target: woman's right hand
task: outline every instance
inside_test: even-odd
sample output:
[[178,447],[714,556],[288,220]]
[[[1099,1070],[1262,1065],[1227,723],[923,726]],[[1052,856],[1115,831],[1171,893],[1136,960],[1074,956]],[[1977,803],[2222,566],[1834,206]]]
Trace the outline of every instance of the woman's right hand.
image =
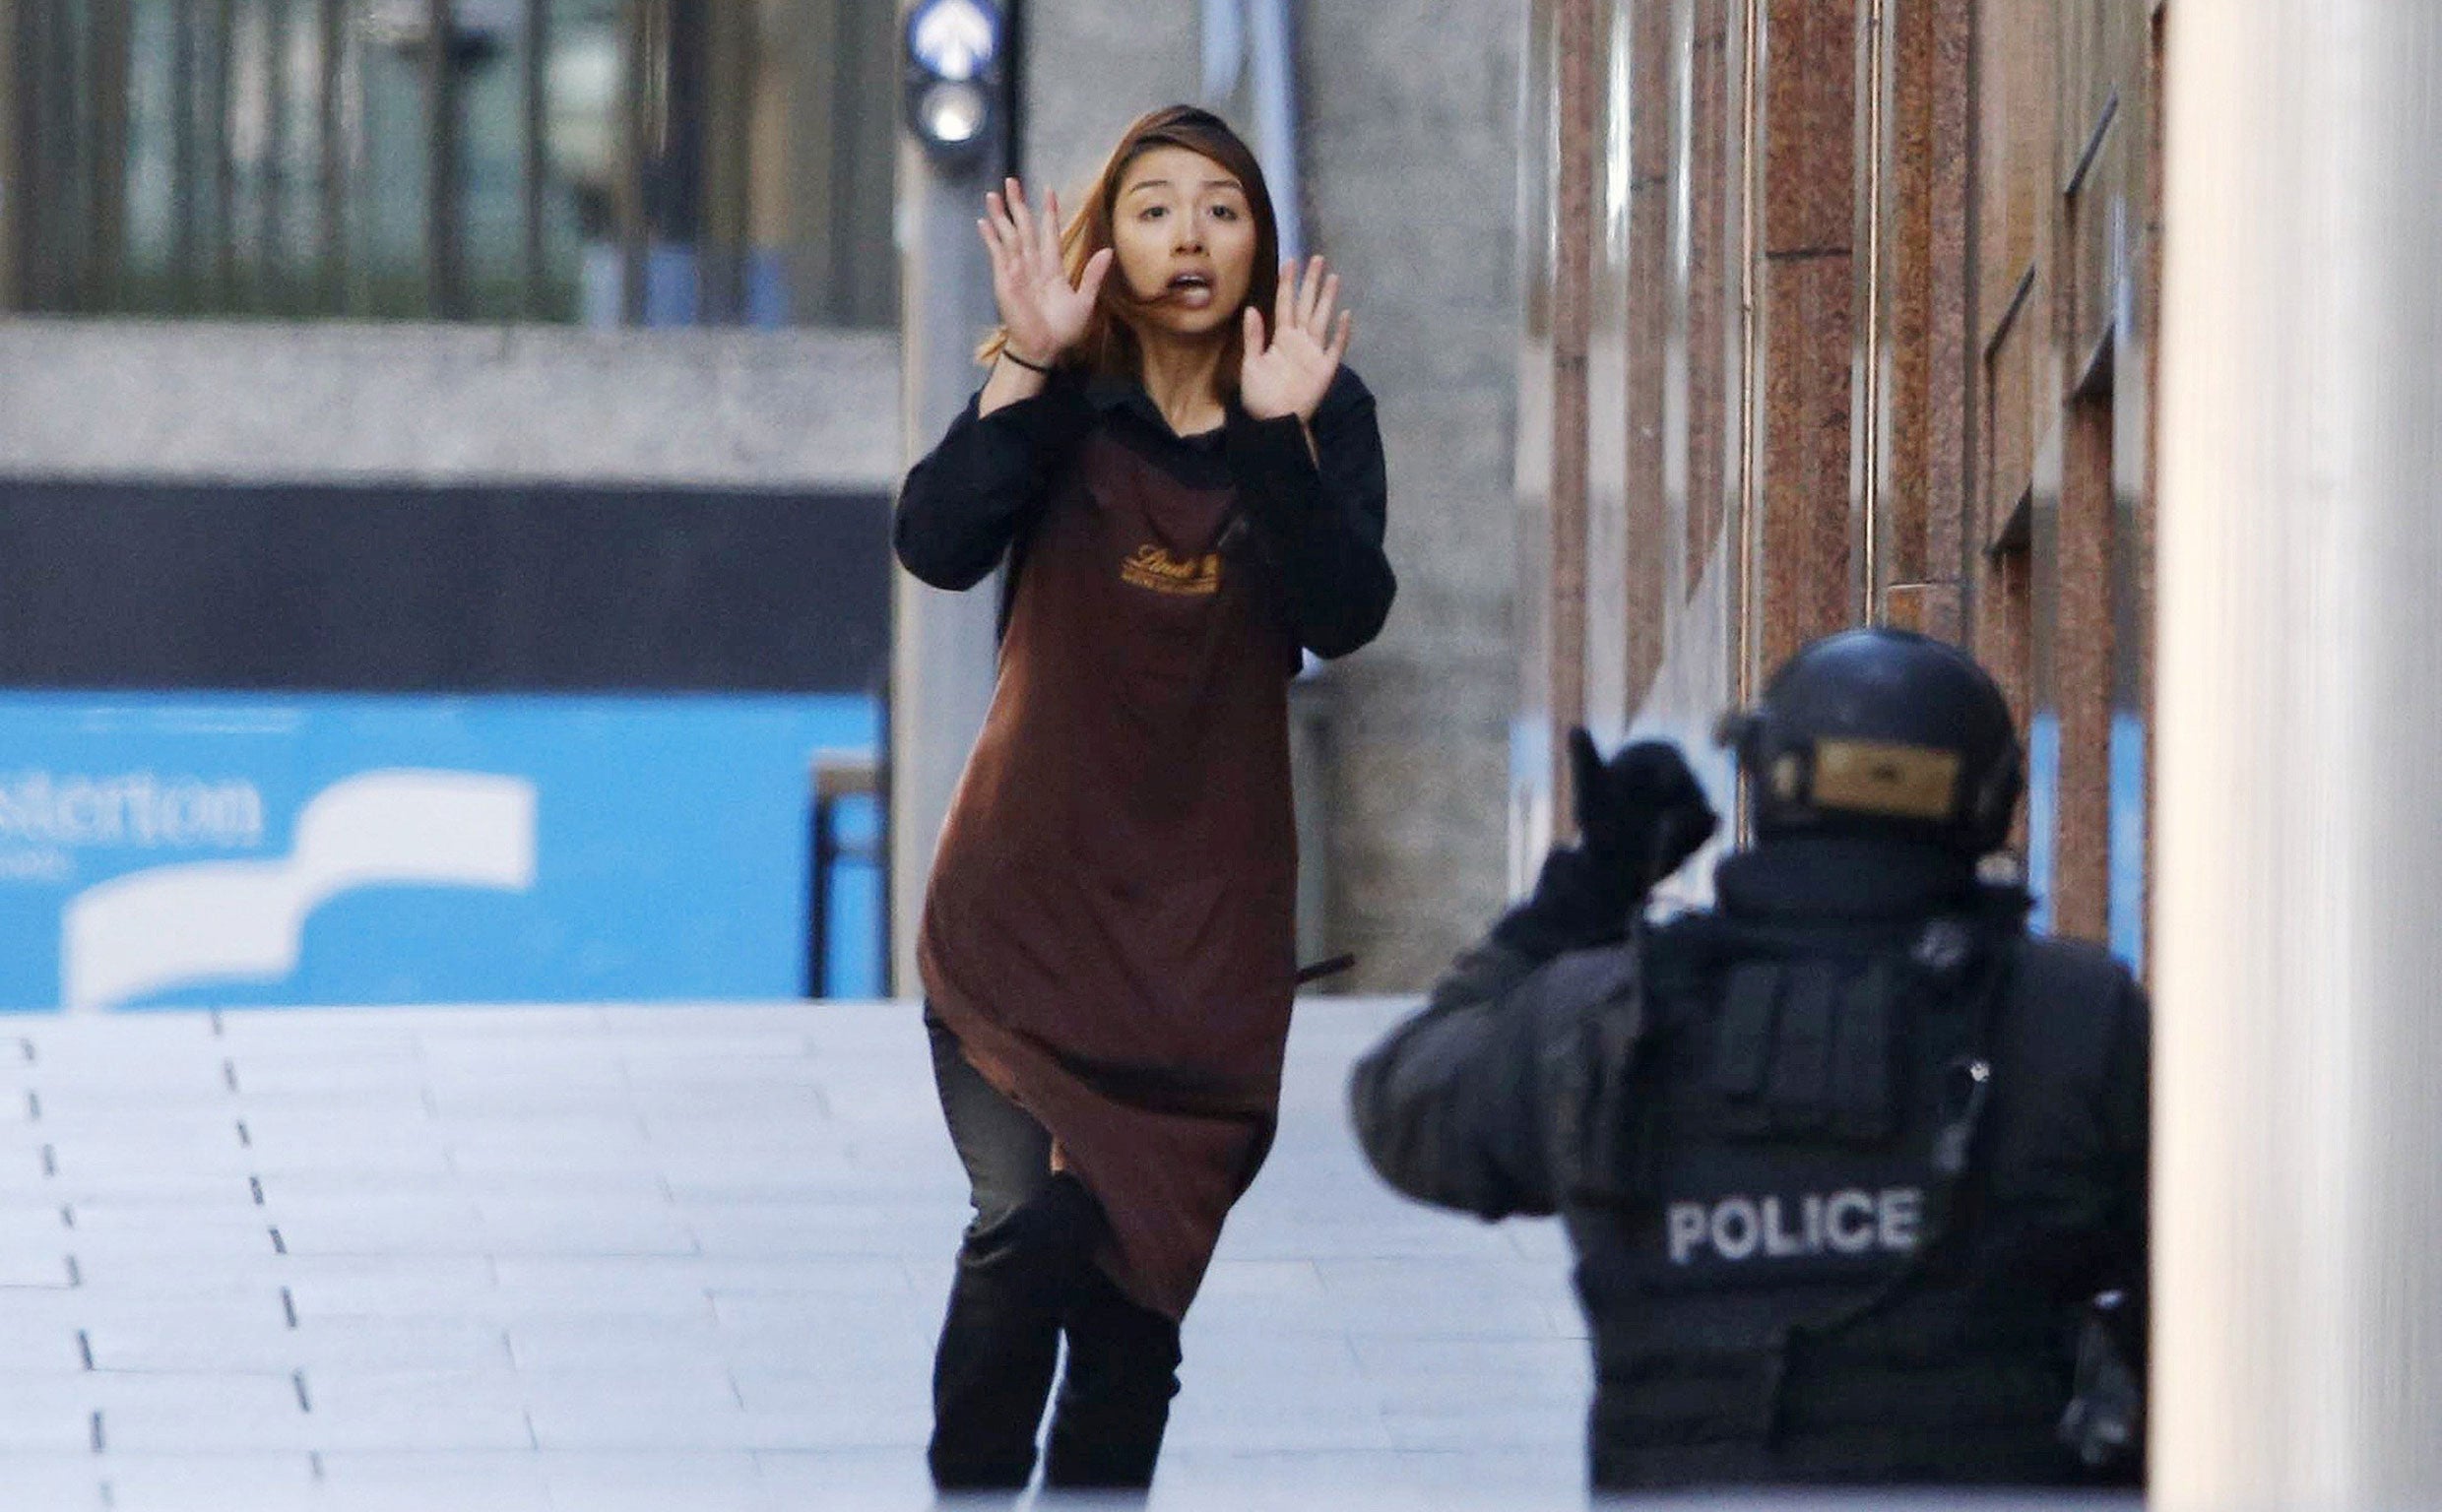
[[990,256],[996,300],[1014,357],[1048,368],[1083,336],[1115,254],[1108,247],[1090,257],[1074,284],[1069,281],[1060,256],[1059,211],[1056,193],[1048,195],[1040,213],[1029,208],[1016,178],[1004,179],[1003,192],[986,194],[987,216],[977,222]]

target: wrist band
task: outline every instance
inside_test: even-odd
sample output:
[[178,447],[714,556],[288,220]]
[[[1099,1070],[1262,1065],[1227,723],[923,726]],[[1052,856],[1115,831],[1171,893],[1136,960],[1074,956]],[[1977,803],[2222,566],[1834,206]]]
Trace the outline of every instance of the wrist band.
[[1052,371],[1051,366],[1034,362],[1016,354],[1013,349],[1004,343],[999,354],[1016,365],[1040,375],[1049,376]]

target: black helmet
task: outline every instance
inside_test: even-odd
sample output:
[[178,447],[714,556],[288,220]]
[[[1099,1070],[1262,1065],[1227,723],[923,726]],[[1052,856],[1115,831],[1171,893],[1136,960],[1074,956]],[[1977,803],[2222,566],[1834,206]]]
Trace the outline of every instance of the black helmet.
[[1832,828],[1899,829],[1979,856],[2005,845],[2023,787],[2023,757],[2006,698],[1991,678],[1963,650],[1919,634],[1885,627],[1837,633],[1803,647],[1774,674],[1756,708],[1724,718],[1719,738],[1738,755],[1759,836]]

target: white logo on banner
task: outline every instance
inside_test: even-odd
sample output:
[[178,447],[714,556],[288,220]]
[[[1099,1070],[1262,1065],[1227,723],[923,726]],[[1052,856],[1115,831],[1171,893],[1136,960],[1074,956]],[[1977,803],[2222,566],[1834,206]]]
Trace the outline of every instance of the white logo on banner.
[[525,780],[473,773],[405,769],[370,772],[335,784],[311,799],[297,819],[293,851],[285,859],[193,862],[146,869],[101,883],[72,898],[62,914],[61,1006],[73,1010],[109,1008],[163,990],[228,979],[277,981],[294,973],[300,958],[304,920],[323,903],[350,890],[389,885],[461,886],[522,892],[532,889],[536,867],[536,788]]

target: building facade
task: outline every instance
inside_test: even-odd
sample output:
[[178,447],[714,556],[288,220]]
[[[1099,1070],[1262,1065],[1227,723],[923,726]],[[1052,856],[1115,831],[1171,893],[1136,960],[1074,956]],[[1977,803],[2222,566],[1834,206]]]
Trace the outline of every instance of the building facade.
[[[17,374],[18,417],[0,415],[0,484],[67,473],[132,486],[248,478],[409,486],[679,484],[699,462],[712,485],[867,492],[870,446],[817,447],[842,421],[895,441],[900,407],[856,329],[896,324],[900,297],[891,184],[902,136],[897,0],[0,0],[0,307],[27,318],[18,339],[59,355],[50,377]],[[1390,462],[1400,603],[1382,642],[1300,687],[1309,947],[1360,957],[1349,984],[1397,989],[1426,981],[1504,898],[1508,755],[1516,670],[1510,642],[1519,8],[1451,0],[1372,8],[1253,0],[1038,0],[1022,6],[1016,155],[1031,179],[1072,187],[1137,111],[1183,98],[1210,101],[1259,136],[1260,35],[1288,51],[1286,112],[1302,169],[1288,198],[1310,246],[1345,272],[1361,327],[1354,360],[1378,392]],[[97,433],[75,422],[96,382],[119,385],[123,425]],[[549,326],[692,328],[601,345]],[[614,405],[603,440],[565,429],[590,397]],[[95,316],[158,321],[139,337],[87,325]],[[783,352],[745,327],[807,326]],[[794,442],[789,417],[810,402],[824,418]],[[779,368],[797,376],[767,388],[731,381]],[[230,371],[259,374],[261,394],[225,385]],[[506,327],[494,340],[434,323]]]
[[1903,624],[1964,644],[2000,676],[2027,732],[2030,786],[2022,849],[2043,924],[2144,959],[2153,477],[2150,444],[2159,238],[2157,127],[2164,5],[2089,0],[1535,0],[1529,9],[1521,193],[1526,309],[1517,473],[1523,697],[1512,743],[1513,882],[1567,810],[1558,735],[1579,722],[1603,734],[1665,733],[1708,754],[1704,776],[1726,813],[1734,775],[1708,742],[1711,723],[1803,641],[1853,623]]
[[895,0],[4,0],[0,12],[0,168],[8,182],[0,307],[33,313],[577,321],[589,324],[886,326],[895,322],[896,258],[890,234],[898,80]]
[[889,494],[902,468],[893,203],[899,131],[894,0],[0,0],[0,1011],[215,1004],[871,995],[883,989],[876,787],[889,672]]

